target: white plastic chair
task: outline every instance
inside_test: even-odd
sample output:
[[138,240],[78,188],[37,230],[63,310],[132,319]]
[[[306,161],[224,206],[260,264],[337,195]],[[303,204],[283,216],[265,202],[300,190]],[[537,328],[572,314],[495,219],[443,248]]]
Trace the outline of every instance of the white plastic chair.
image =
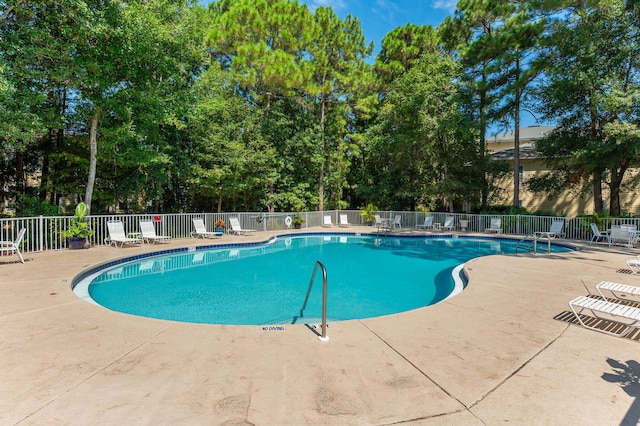
[[455,216],[447,216],[444,223],[441,227],[441,229],[445,230],[445,229],[450,231],[453,230],[454,226],[454,224]]
[[193,237],[196,238],[200,237],[204,239],[205,238],[219,238],[223,236],[222,232],[215,232],[207,231],[204,222],[203,218],[193,218],[192,220],[195,230],[192,234]]
[[107,240],[110,245],[113,244],[116,248],[120,242],[120,247],[122,247],[126,244],[138,244],[142,242],[141,238],[128,237],[125,233],[124,226],[122,221],[111,221],[107,223],[109,237]]
[[233,217],[229,219],[229,220],[231,228],[230,233],[238,235],[250,235],[255,233],[257,231],[254,229],[243,229],[241,226],[238,218]]
[[492,218],[490,222],[490,227],[485,229],[485,233],[492,233],[490,232],[500,233],[502,232],[501,225],[501,218]]
[[26,228],[22,228],[18,233],[17,237],[15,241],[0,241],[0,252],[4,253],[5,252],[9,253],[10,252],[14,252],[18,257],[22,263],[24,263],[24,259],[20,251],[19,247],[26,231]]
[[155,227],[152,221],[141,221],[139,222],[141,233],[142,239],[148,243],[163,242],[169,242],[167,241],[172,238],[168,236],[160,236],[156,234]]
[[608,239],[609,235],[609,231],[600,231],[595,223],[591,223],[590,225],[593,233],[593,235],[590,241],[590,244],[594,243],[592,242],[597,242],[601,239]]
[[348,221],[348,217],[347,214],[340,214],[339,219],[339,226],[342,227],[349,227],[350,225]]
[[550,239],[558,237],[563,237],[566,235],[563,231],[564,224],[564,220],[554,220],[552,223],[549,231],[538,231],[534,233],[537,238],[546,238]]
[[420,228],[431,229],[433,228],[433,221],[434,217],[432,216],[427,216],[425,219],[423,224],[418,224],[417,223],[416,228]]

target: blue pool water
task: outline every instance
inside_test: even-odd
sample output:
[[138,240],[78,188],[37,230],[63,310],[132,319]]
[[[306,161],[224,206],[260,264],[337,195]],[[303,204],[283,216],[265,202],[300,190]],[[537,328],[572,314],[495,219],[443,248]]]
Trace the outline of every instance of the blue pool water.
[[[316,260],[326,265],[328,281],[327,318],[332,321],[373,317],[401,312],[434,304],[449,296],[454,288],[452,273],[455,267],[473,258],[486,255],[515,253],[515,242],[502,240],[455,238],[404,238],[334,235],[326,235],[280,238],[269,244],[254,246],[192,251],[149,257],[111,267],[94,277],[88,286],[88,293],[95,302],[112,310],[143,316],[185,322],[248,325],[303,323],[321,317],[322,273],[318,272],[303,318],[299,317]],[[556,251],[567,251],[559,246]]]

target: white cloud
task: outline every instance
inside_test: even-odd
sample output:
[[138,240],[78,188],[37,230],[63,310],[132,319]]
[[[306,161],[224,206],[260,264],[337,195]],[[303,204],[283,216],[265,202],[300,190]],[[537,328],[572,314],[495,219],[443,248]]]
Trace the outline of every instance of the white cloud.
[[457,5],[457,0],[433,0],[432,5],[434,9],[442,9],[447,11],[452,14],[455,10]]
[[398,5],[392,0],[376,0],[375,6],[372,10],[375,14],[388,21],[392,21],[394,16],[399,10]]
[[310,3],[311,8],[314,9],[318,7],[330,7],[335,11],[346,8],[345,0],[312,0]]

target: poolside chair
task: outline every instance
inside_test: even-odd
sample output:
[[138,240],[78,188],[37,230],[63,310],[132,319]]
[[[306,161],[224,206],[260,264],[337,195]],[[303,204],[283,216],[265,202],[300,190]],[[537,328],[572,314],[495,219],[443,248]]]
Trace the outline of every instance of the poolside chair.
[[447,216],[444,223],[440,228],[440,229],[452,231],[454,227],[454,224],[455,216]]
[[490,222],[490,227],[485,229],[485,233],[489,233],[493,232],[498,233],[498,234],[502,232],[501,225],[501,218],[492,218]]
[[401,215],[396,215],[391,223],[391,226],[393,229],[398,228],[402,228],[401,223]]
[[207,231],[204,222],[203,218],[194,218],[192,219],[195,230],[190,234],[195,238],[201,237],[202,238],[219,238],[223,236],[223,232],[217,231]]
[[425,219],[423,224],[418,224],[417,223],[416,228],[424,228],[425,230],[429,229],[433,229],[433,223],[434,217],[432,216],[427,216]]
[[590,245],[594,242],[598,242],[602,237],[602,239],[606,239],[608,240],[609,235],[609,231],[600,231],[595,223],[591,223],[590,225],[593,233],[593,235],[590,241]]
[[[619,337],[623,337],[640,327],[640,308],[591,297],[585,296],[580,296],[568,302],[569,306],[578,321],[583,327]],[[602,329],[586,324],[579,314],[585,309],[589,311],[598,319],[608,321],[622,325],[622,328],[619,327],[612,330]],[[605,316],[600,315],[605,314]]]
[[633,273],[637,275],[640,274],[640,257],[635,257],[637,258],[633,258],[626,261],[627,265]]
[[121,248],[126,244],[133,245],[142,243],[142,238],[130,237],[125,234],[124,226],[122,221],[109,221],[107,224],[108,231],[109,233],[109,237],[105,239],[105,242],[118,248],[119,243]]
[[603,292],[604,291],[612,294],[614,299],[625,300],[635,302],[640,301],[640,300],[632,298],[628,296],[636,297],[640,297],[640,287],[631,285],[611,282],[603,281],[595,285],[596,289],[600,295],[604,300],[611,301],[611,297],[607,298]]
[[153,243],[157,242],[164,243],[168,242],[171,238],[170,236],[160,236],[156,234],[155,227],[152,221],[139,221],[140,228],[141,232],[142,242]]
[[621,244],[631,248],[633,244],[635,238],[636,232],[630,228],[626,226],[617,225],[613,225],[610,231],[608,237],[608,242],[610,247],[617,244]]
[[25,234],[27,228],[22,228],[18,233],[17,238],[13,241],[0,241],[0,253],[5,253],[3,252],[11,253],[15,252],[19,259],[20,259],[21,263],[25,263],[22,255],[20,251],[20,245]]
[[563,237],[566,235],[563,231],[564,224],[564,220],[553,220],[549,231],[538,231],[534,232],[535,238],[544,238],[551,239],[559,237]]
[[375,224],[378,231],[382,230],[386,231],[390,231],[391,229],[391,221],[388,219],[382,219],[379,215],[375,215],[376,222]]
[[323,218],[323,222],[322,226],[325,227],[331,227],[333,226],[331,216],[329,215],[325,215]]
[[235,217],[233,217],[229,219],[229,221],[231,226],[231,230],[229,231],[231,234],[240,235],[251,235],[256,233],[257,231],[254,229],[243,229],[240,224],[239,219]]
[[629,246],[632,247],[638,242],[638,238],[639,234],[636,225],[622,225],[621,227],[626,229],[628,233],[629,237]]
[[349,227],[350,225],[349,221],[348,223],[348,218],[347,214],[340,214],[339,219],[339,226],[342,227]]

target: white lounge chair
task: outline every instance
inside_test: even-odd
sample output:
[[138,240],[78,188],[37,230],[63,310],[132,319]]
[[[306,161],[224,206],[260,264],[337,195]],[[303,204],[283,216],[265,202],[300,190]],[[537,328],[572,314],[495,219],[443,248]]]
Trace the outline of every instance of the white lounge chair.
[[627,226],[617,225],[613,225],[610,231],[608,237],[608,242],[610,247],[617,244],[621,244],[631,248],[633,247],[635,237],[636,233],[634,229]]
[[325,215],[323,218],[323,222],[322,226],[325,227],[331,227],[333,226],[331,216],[329,215]]
[[348,223],[348,218],[347,214],[340,214],[339,219],[339,226],[342,227],[349,227],[350,225],[349,221]]
[[132,245],[139,244],[142,242],[141,238],[133,237],[128,237],[125,233],[124,226],[122,221],[109,221],[107,225],[109,236],[105,241],[110,245],[114,245],[117,248],[119,243],[121,248],[126,244]]
[[632,258],[626,261],[627,266],[630,268],[633,273],[637,275],[640,274],[640,256],[639,256],[635,258]]
[[439,229],[452,231],[454,227],[455,216],[447,216],[444,223],[441,227],[441,228]]
[[398,228],[402,228],[401,223],[401,215],[396,215],[391,223],[391,226],[393,229]]
[[[619,337],[623,337],[640,327],[640,308],[591,297],[584,296],[580,296],[568,302],[569,306],[576,318],[583,327]],[[624,326],[620,331],[611,331],[592,326],[585,323],[579,314],[585,309],[591,311],[594,316],[599,319],[613,322]],[[601,316],[601,314],[606,314],[606,316]]]
[[498,234],[502,232],[501,225],[501,218],[492,218],[490,222],[490,227],[485,229],[485,233],[489,233],[493,232],[498,233]]
[[533,234],[538,238],[545,238],[550,239],[562,237],[566,236],[563,230],[564,224],[564,220],[553,220],[549,231],[538,231]]
[[253,229],[243,229],[240,224],[239,219],[233,217],[229,219],[229,221],[231,226],[231,230],[229,231],[231,234],[242,235],[251,235],[256,233],[257,231]]
[[391,229],[391,223],[390,219],[382,219],[379,215],[375,215],[376,222],[375,224],[378,231],[382,230],[386,231],[390,231]]
[[152,221],[139,221],[140,228],[141,232],[141,236],[144,242],[150,243],[161,242],[159,243],[167,242],[172,238],[169,236],[156,235],[155,227]]
[[22,263],[24,263],[24,259],[20,251],[20,245],[25,234],[27,228],[22,228],[18,233],[17,238],[13,241],[0,241],[0,252],[3,253],[8,252],[6,253],[11,253],[15,252],[18,257]]
[[637,303],[639,300],[631,298],[628,296],[640,297],[640,287],[631,285],[611,282],[603,281],[594,286],[603,299],[610,301],[603,292],[604,291],[611,293],[615,299],[632,301]]
[[425,230],[429,229],[433,229],[433,223],[434,217],[432,216],[427,216],[425,219],[423,224],[418,224],[417,223],[416,228],[424,228]]
[[198,238],[199,237],[204,238],[218,238],[222,237],[223,233],[218,231],[207,231],[204,222],[203,218],[194,218],[192,219],[195,230],[191,233],[194,238]]
[[598,242],[602,237],[602,239],[606,239],[608,240],[609,235],[609,231],[600,231],[595,223],[591,223],[590,225],[593,233],[593,235],[590,241],[590,245],[594,242]]

